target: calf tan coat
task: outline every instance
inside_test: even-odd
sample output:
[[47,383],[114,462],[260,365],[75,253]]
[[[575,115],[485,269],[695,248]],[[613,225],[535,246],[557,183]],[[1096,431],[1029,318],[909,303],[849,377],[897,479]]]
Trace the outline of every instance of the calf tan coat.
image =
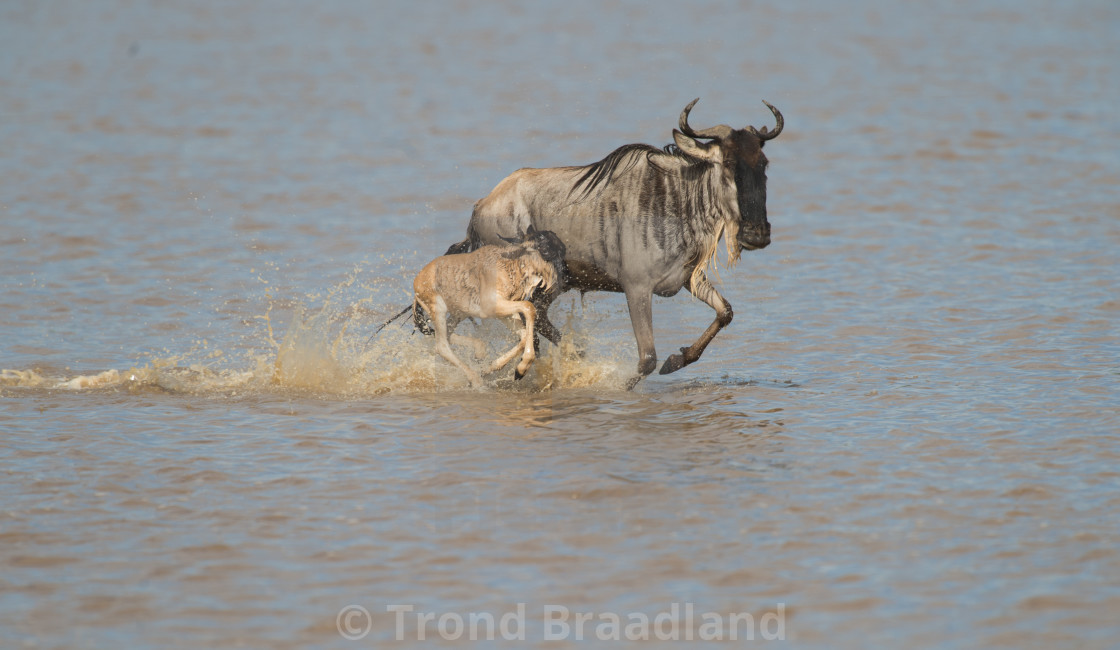
[[420,308],[429,315],[436,339],[436,351],[466,374],[473,387],[483,382],[479,374],[461,361],[451,349],[450,342],[473,344],[477,356],[481,357],[486,347],[481,341],[453,334],[456,324],[467,318],[519,318],[524,325],[518,344],[490,365],[490,373],[501,369],[521,352],[521,358],[514,375],[518,380],[525,374],[535,358],[534,335],[536,312],[530,300],[536,292],[547,292],[555,289],[559,280],[557,269],[540,255],[534,242],[530,240],[515,245],[487,245],[469,253],[442,256],[427,264],[414,279],[414,318],[421,329],[425,329]]

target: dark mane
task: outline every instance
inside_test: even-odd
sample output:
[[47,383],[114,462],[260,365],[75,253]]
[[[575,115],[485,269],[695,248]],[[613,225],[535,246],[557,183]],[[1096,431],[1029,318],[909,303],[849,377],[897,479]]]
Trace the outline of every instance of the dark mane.
[[596,189],[610,182],[616,170],[625,161],[627,162],[621,172],[627,171],[637,163],[639,155],[643,154],[650,165],[660,171],[667,171],[656,164],[656,157],[667,157],[684,161],[690,165],[705,165],[709,163],[688,155],[671,143],[661,149],[645,144],[636,143],[621,146],[599,161],[586,166],[584,172],[574,184],[568,196],[579,193],[578,200],[584,200]]

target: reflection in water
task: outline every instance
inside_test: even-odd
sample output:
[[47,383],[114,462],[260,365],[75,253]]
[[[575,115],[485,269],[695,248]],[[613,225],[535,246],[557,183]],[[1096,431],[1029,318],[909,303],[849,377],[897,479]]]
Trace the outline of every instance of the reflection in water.
[[[810,647],[1110,647],[1120,606],[1116,519],[1119,461],[1117,202],[1117,7],[1108,2],[963,6],[809,3],[757,6],[719,0],[690,12],[669,3],[452,7],[435,15],[417,3],[333,3],[310,11],[284,2],[178,6],[39,2],[0,7],[0,369],[0,647],[357,647],[340,636],[336,615],[349,604],[370,611],[369,645],[395,642],[391,604],[412,604],[417,612],[508,612],[525,602],[528,646],[545,644],[542,608],[655,615],[680,602],[715,613],[784,611],[789,639]],[[786,131],[767,147],[773,246],[746,255],[720,286],[737,314],[695,366],[623,390],[637,359],[623,298],[568,294],[551,311],[566,333],[519,383],[502,371],[477,391],[405,325],[372,331],[411,299],[407,288],[418,267],[462,239],[473,202],[514,169],[592,162],[625,142],[669,143],[681,105],[699,95],[698,122],[761,124],[767,98],[786,114]],[[684,292],[653,307],[659,357],[695,340],[712,314]],[[495,353],[513,340],[501,325],[481,325]]]

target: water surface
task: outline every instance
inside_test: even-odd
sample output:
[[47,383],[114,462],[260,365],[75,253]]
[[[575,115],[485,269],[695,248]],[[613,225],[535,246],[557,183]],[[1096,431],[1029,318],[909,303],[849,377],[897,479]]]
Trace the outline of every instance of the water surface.
[[[783,614],[785,643],[799,647],[1111,647],[1120,629],[1120,335],[1120,206],[1119,9],[1111,2],[870,3],[680,3],[450,4],[437,13],[406,3],[175,3],[157,6],[114,1],[7,4],[0,12],[0,337],[0,645],[15,647],[406,647],[422,645],[413,629],[398,643],[391,604],[439,614],[526,612],[525,646],[547,646],[544,608],[650,617],[690,603],[698,612]],[[620,295],[565,296],[553,309],[569,343],[545,354],[521,384],[503,375],[478,392],[406,328],[393,326],[371,341],[374,327],[408,301],[412,274],[463,235],[472,204],[517,167],[592,163],[625,142],[668,143],[680,109],[698,95],[693,124],[771,125],[764,98],[783,110],[787,130],[767,146],[773,244],[719,274],[737,317],[693,367],[623,390],[637,357]],[[686,294],[654,302],[660,358],[698,337],[713,314]],[[338,614],[352,604],[370,611],[368,636],[349,642],[339,633]],[[497,351],[509,341],[501,328],[483,327]]]

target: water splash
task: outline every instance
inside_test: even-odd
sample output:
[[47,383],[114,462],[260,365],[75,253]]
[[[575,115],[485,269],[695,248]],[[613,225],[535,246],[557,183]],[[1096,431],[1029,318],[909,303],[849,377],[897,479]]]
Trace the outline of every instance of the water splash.
[[[348,399],[359,399],[388,394],[471,390],[464,374],[434,353],[433,339],[414,332],[408,317],[371,337],[372,332],[402,305],[381,302],[387,292],[356,269],[347,279],[321,296],[306,296],[304,301],[277,300],[266,291],[267,309],[253,318],[261,324],[241,358],[210,348],[203,340],[198,349],[179,353],[169,351],[135,367],[61,376],[37,369],[0,371],[0,388],[68,390],[118,390],[230,395],[292,391]],[[477,390],[535,392],[567,388],[623,389],[632,369],[632,356],[618,349],[618,342],[598,333],[596,325],[607,317],[578,299],[564,297],[549,312],[564,334],[560,347],[542,340],[537,360],[523,380],[514,382],[512,365],[496,373],[486,374],[488,364],[517,341],[514,333],[498,322],[463,323],[459,330],[487,342],[486,354],[480,361],[463,349],[458,356],[481,373],[488,383]],[[290,311],[287,324],[273,323],[278,311]],[[274,309],[282,302],[286,309]]]
[[[336,288],[315,311],[305,310],[289,327],[276,353],[274,379],[277,385],[349,396],[377,395],[393,392],[432,392],[469,389],[467,377],[434,353],[433,339],[415,333],[408,318],[370,337],[370,331],[398,309],[374,308],[369,298],[350,303],[344,298],[348,285]],[[574,300],[566,311],[560,303],[551,311],[564,317],[562,344],[558,347],[542,342],[541,354],[526,377],[519,382],[512,381],[512,366],[487,376],[486,365],[516,342],[516,336],[502,324],[493,321],[461,324],[460,330],[487,342],[487,354],[477,360],[464,349],[458,356],[481,373],[488,383],[482,390],[511,390],[533,392],[559,388],[593,387],[624,388],[631,360],[624,360],[607,345],[597,345],[584,307],[577,316]]]

